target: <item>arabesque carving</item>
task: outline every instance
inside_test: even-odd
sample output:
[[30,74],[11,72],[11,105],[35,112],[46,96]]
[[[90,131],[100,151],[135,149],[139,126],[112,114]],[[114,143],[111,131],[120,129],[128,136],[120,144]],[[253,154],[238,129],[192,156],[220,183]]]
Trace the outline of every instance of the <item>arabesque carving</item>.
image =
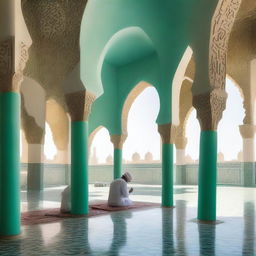
[[[0,42],[0,91],[3,92],[10,92],[8,91],[18,92],[20,88],[20,85],[23,79],[23,71],[25,68],[26,64],[28,60],[28,47],[22,42],[20,43],[19,48],[19,52],[15,53],[15,38],[11,37],[6,40]],[[17,70],[15,72],[15,54],[19,55],[18,56],[18,62],[19,62]]]
[[177,130],[177,126],[174,125],[170,123],[168,124],[158,125],[158,130],[160,134],[162,141],[163,144],[174,144],[176,138]]
[[123,144],[124,144],[127,138],[127,134],[123,134],[119,135],[111,135],[111,142],[113,143],[114,147],[114,149],[121,149],[123,148]]
[[0,91],[2,92],[9,91],[12,81],[12,76],[14,72],[14,51],[15,47],[14,42],[14,37],[11,37],[6,40],[0,42]]
[[209,76],[211,86],[215,88],[219,88],[224,89],[225,87],[226,69],[226,64],[228,44],[229,39],[232,28],[238,11],[242,0],[220,0],[215,11],[214,15],[212,19],[211,30],[210,48],[209,57]]
[[62,0],[22,0],[22,8],[25,21],[29,32],[32,38],[33,43],[29,51],[30,57],[26,68],[24,74],[38,82],[46,90],[46,99],[53,98],[65,109],[66,107],[65,94],[66,92],[64,87],[62,86],[65,79],[80,61],[80,48],[79,44],[80,32],[80,28],[83,15],[87,0],[64,1]]
[[89,92],[85,90],[81,91],[80,91],[68,94],[65,96],[68,109],[72,121],[87,121],[90,113],[92,104],[96,98],[94,94]]
[[226,103],[227,95],[225,91],[221,89],[216,89],[212,91],[204,94],[202,94],[193,96],[193,105],[197,111],[197,117],[199,121],[201,128],[201,130],[205,131],[208,130],[217,130],[217,128],[218,124],[222,117],[222,114],[226,107]]

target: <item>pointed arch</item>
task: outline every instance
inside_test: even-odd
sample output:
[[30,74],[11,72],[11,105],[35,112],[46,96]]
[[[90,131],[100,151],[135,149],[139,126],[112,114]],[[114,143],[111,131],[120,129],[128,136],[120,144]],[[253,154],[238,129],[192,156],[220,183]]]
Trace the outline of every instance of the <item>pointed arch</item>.
[[137,97],[147,88],[153,86],[148,83],[144,81],[143,81],[139,83],[131,90],[126,99],[122,109],[122,130],[123,134],[127,134],[127,132],[128,116],[132,105]]
[[179,116],[180,100],[180,93],[182,85],[184,80],[189,78],[186,76],[186,72],[192,58],[193,53],[192,49],[188,46],[184,53],[178,66],[175,74],[173,79],[172,88],[172,118],[171,123],[175,125],[179,125],[180,120]]

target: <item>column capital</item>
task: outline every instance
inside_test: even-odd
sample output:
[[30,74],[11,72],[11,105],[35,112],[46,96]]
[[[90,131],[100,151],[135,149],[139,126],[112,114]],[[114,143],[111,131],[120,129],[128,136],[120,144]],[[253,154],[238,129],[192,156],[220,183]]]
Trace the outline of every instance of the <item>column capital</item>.
[[122,149],[124,143],[127,138],[127,134],[123,134],[119,135],[111,135],[111,141],[113,144],[114,145],[114,149]]
[[197,117],[199,121],[201,128],[202,131],[211,130],[217,130],[217,128],[218,124],[222,117],[222,114],[226,107],[226,103],[227,95],[225,91],[221,89],[215,89],[210,92],[193,96],[193,105],[197,111]]
[[174,144],[176,138],[177,130],[177,126],[174,125],[170,123],[168,124],[166,124],[158,125],[158,131],[160,134],[162,141],[163,144]]
[[[20,85],[23,80],[23,71],[26,65],[27,61],[29,57],[28,52],[29,46],[22,42],[20,44],[18,47],[18,51],[19,52],[15,53],[15,37],[9,37],[8,39],[0,41],[0,92],[19,92],[20,88]],[[18,61],[18,65],[15,71],[15,61]],[[18,55],[18,60],[16,56],[16,55]]]
[[244,140],[245,139],[254,138],[256,129],[256,126],[252,124],[243,124],[245,125],[240,125],[239,127],[240,133]]
[[82,91],[73,92],[66,95],[66,101],[68,108],[69,113],[72,121],[87,121],[91,111],[91,108],[92,104],[96,98],[96,96],[92,93],[86,90],[82,90]]
[[181,150],[186,148],[186,147],[188,140],[186,137],[178,136],[180,137],[176,137],[175,142],[176,149],[181,149]]

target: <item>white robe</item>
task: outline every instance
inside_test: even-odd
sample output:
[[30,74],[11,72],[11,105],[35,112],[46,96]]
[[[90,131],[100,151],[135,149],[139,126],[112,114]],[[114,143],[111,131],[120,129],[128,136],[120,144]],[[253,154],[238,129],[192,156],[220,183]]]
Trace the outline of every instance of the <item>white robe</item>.
[[65,212],[70,212],[71,210],[71,206],[70,191],[70,186],[67,186],[63,191],[61,194],[61,206],[60,211],[64,213]]
[[133,202],[129,199],[129,194],[127,186],[127,182],[123,179],[121,178],[113,181],[110,185],[109,195],[108,200],[108,205],[111,206],[128,206],[132,205]]

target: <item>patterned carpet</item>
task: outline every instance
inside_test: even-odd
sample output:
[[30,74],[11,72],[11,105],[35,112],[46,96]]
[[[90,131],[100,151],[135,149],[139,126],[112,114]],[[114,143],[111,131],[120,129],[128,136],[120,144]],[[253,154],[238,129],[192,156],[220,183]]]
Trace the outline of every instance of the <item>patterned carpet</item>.
[[89,210],[89,214],[87,215],[76,215],[68,213],[61,213],[59,208],[41,210],[26,212],[22,213],[21,217],[21,221],[22,225],[32,225],[48,223],[52,223],[60,221],[65,218],[72,218],[91,217],[95,216],[108,214],[108,212],[121,211],[132,209],[134,210],[137,209],[149,208],[153,207],[157,207],[161,206],[159,204],[142,202],[134,202],[134,204],[130,206],[126,207],[109,207],[105,201],[104,203],[102,203],[90,205]]

